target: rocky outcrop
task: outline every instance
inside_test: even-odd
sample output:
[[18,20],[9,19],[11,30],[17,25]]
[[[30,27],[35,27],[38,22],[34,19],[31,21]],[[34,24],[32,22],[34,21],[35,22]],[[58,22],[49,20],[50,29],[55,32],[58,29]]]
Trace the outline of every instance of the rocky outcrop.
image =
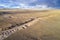
[[9,30],[2,31],[0,34],[0,40],[3,40],[8,37],[12,34],[22,29],[25,29],[34,24],[38,21],[39,21],[40,18],[32,18],[30,19],[22,24],[23,25],[18,25],[18,23],[15,27],[14,25],[14,28],[9,28]]

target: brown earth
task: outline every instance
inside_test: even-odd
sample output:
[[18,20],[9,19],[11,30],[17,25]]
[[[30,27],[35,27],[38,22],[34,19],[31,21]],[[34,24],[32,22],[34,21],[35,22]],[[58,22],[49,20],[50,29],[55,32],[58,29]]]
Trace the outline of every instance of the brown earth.
[[[41,19],[39,22],[31,26],[24,30],[21,30],[13,34],[4,40],[60,40],[60,10],[49,10],[47,11],[32,11],[34,12],[28,11],[23,11],[25,12],[21,11],[23,12],[17,11],[18,12],[14,11],[5,12],[7,13],[5,15],[4,13],[0,15],[0,28],[4,28],[9,27],[12,25],[14,25],[24,22],[26,20],[27,20],[32,17],[40,17]],[[2,13],[1,11],[0,13]]]

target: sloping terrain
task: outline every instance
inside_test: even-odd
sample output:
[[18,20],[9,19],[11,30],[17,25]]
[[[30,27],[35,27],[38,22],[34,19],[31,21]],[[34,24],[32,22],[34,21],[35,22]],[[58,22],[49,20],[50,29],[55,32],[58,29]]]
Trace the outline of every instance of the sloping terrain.
[[[4,28],[8,27],[12,25],[18,24],[24,22],[26,20],[27,20],[32,17],[40,17],[41,19],[39,22],[27,28],[28,29],[21,30],[13,34],[4,40],[60,40],[60,10],[50,10],[48,11],[44,11],[40,12],[42,11],[38,12],[24,12],[26,13],[22,12],[20,12],[16,13],[18,12],[14,13],[16,12],[11,12],[11,14],[8,14],[0,15],[0,28]],[[13,14],[12,15],[12,13],[13,13]]]

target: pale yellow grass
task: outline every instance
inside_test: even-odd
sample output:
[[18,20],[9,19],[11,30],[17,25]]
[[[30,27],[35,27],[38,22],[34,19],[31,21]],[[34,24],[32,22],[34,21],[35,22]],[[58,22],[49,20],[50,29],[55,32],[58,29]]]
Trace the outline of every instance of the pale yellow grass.
[[[32,17],[40,17],[40,21],[33,25],[24,30],[21,30],[17,32],[16,33],[11,35],[11,36],[4,40],[41,40],[39,39],[44,40],[60,40],[60,10],[50,10],[43,12],[44,11],[40,12],[42,11],[38,12],[40,11],[36,12],[28,12],[28,11],[24,13],[25,12],[21,13],[20,12],[18,13],[13,12],[16,14],[5,14],[7,15],[9,16],[7,17],[12,16],[12,18],[6,18],[8,17],[4,18],[6,17],[3,17],[3,21],[4,19],[5,18],[5,20],[10,20],[8,21],[7,21],[9,25],[10,24],[21,23],[25,21],[26,20],[27,20]],[[7,25],[6,23],[5,25]],[[3,14],[3,16],[4,16],[4,15]],[[5,27],[5,26],[4,25],[4,27]]]

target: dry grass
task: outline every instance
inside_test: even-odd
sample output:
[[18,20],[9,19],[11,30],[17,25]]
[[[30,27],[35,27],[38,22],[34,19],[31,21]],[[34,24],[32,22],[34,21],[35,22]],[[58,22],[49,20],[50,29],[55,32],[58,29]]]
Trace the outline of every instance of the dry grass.
[[[13,14],[5,14],[0,17],[0,22],[2,22],[0,24],[1,29],[2,27],[5,28],[5,27],[11,26],[11,25],[15,25],[17,23],[19,24],[20,23],[24,22],[26,20],[32,17],[40,17],[41,19],[38,23],[32,26],[28,27],[27,29],[24,30],[21,30],[17,32],[15,34],[13,34],[9,37],[7,39],[4,40],[60,40],[60,10],[49,10],[49,11],[46,11],[44,12],[42,11],[42,12],[26,12],[24,13],[24,12],[18,12],[18,13],[13,12]],[[1,25],[3,25],[3,26],[1,26]],[[12,13],[12,12],[11,12]],[[7,17],[6,17],[7,16]],[[11,18],[10,17],[11,17]],[[3,24],[2,24],[3,23]]]

